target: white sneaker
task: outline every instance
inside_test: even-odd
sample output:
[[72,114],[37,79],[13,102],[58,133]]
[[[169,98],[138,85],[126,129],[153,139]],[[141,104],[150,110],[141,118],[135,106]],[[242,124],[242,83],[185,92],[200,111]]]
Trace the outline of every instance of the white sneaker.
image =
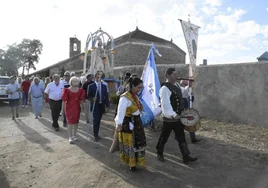
[[74,143],[73,137],[69,138],[69,143],[72,144]]
[[28,108],[28,105],[26,105],[26,108]]
[[22,109],[23,108],[26,106],[22,105]]
[[73,136],[73,140],[76,141],[78,141],[78,138],[75,136]]

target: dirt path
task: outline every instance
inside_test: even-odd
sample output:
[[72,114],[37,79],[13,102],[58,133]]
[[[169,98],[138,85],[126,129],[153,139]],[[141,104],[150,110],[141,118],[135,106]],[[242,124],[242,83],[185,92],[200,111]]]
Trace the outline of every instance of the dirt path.
[[[198,162],[187,166],[182,163],[181,156],[178,146],[174,139],[174,134],[170,138],[165,149],[166,162],[162,163],[156,160],[155,149],[159,133],[146,128],[148,146],[147,155],[147,167],[134,173],[129,171],[125,164],[120,164],[118,153],[112,155],[108,151],[113,135],[114,126],[112,121],[113,113],[104,116],[100,133],[103,139],[96,144],[92,139],[92,135],[87,136],[87,128],[83,115],[79,129],[79,142],[73,146],[68,143],[66,129],[61,127],[60,132],[55,132],[51,126],[51,120],[48,109],[44,110],[43,119],[35,120],[30,108],[21,109],[21,117],[16,121],[12,121],[9,115],[9,109],[6,104],[0,104],[0,188],[13,187],[22,188],[26,187],[49,188],[83,188],[96,187],[103,188],[107,187],[114,188],[139,187],[144,188],[152,187],[201,188],[268,188],[268,156],[268,130],[261,127],[227,124],[205,119],[202,120],[202,128],[197,135],[204,140],[198,144],[189,144],[190,152],[199,158]],[[186,133],[188,142],[190,135]],[[89,132],[92,133],[92,127]]]

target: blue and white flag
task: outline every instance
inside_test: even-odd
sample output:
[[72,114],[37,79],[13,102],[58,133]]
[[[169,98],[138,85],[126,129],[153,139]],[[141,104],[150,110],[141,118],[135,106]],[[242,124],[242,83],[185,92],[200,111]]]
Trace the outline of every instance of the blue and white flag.
[[155,62],[154,53],[155,51],[161,58],[161,56],[155,46],[152,44],[150,48],[150,50],[148,56],[143,72],[141,79],[143,80],[143,86],[144,86],[139,96],[143,106],[143,111],[141,115],[142,122],[145,126],[147,125],[154,120],[155,116],[159,115],[161,113],[160,102],[159,97],[160,83]]

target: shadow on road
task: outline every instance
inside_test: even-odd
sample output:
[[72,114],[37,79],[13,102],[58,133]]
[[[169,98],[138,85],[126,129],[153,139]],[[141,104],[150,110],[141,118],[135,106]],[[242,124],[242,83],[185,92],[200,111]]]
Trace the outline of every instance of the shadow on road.
[[4,172],[1,170],[0,171],[0,187],[3,188],[10,188],[10,186]]
[[44,137],[36,131],[24,123],[21,119],[18,119],[14,122],[16,123],[18,128],[23,132],[24,132],[24,137],[31,142],[38,144],[46,151],[48,152],[52,152],[54,151],[51,147],[46,144],[49,144],[50,142],[50,140]]
[[[114,130],[114,126],[105,122],[112,120],[113,115],[105,115],[101,124],[100,133],[102,138],[99,142],[95,142],[91,139],[92,135],[92,127],[88,129],[88,125],[80,121],[78,131],[80,136],[76,146],[89,155],[101,163],[102,167],[119,176],[129,183],[136,187],[174,187],[178,188],[180,187],[205,188],[209,187],[214,188],[238,188],[247,187],[251,188],[268,187],[268,183],[265,178],[268,174],[268,169],[264,167],[268,165],[267,156],[233,144],[210,138],[203,138],[202,142],[198,144],[188,144],[192,154],[200,159],[197,162],[189,165],[183,165],[178,145],[174,138],[174,135],[171,135],[165,147],[165,156],[166,160],[164,163],[157,160],[155,146],[159,137],[160,132],[146,130],[147,140],[146,160],[147,162],[146,168],[138,168],[137,172],[130,172],[127,165],[120,163],[118,153],[112,154],[108,151],[112,141]],[[51,125],[51,122],[45,119],[39,119],[40,122],[57,135],[68,140],[67,131],[55,132]],[[99,187],[105,186],[101,180],[97,183]],[[190,135],[185,133],[188,140]]]
[[56,135],[66,139],[68,139],[68,134],[66,130],[64,129],[66,128],[64,128],[60,126],[60,127],[59,131],[55,131],[55,130],[52,126],[52,121],[48,121],[47,119],[43,118],[39,118],[38,121],[45,126],[47,130],[48,130]]

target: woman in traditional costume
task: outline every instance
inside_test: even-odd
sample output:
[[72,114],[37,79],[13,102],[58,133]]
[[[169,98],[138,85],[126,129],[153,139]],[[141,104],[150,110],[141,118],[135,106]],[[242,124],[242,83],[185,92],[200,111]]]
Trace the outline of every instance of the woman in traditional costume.
[[143,166],[145,165],[145,155],[146,139],[144,130],[140,116],[140,114],[142,111],[142,105],[137,95],[141,90],[143,86],[143,83],[141,79],[136,77],[137,78],[129,78],[129,84],[130,90],[121,95],[118,106],[117,110],[117,114],[115,118],[116,127],[119,134],[120,160],[125,163],[129,165],[130,171],[136,171],[136,165]]

